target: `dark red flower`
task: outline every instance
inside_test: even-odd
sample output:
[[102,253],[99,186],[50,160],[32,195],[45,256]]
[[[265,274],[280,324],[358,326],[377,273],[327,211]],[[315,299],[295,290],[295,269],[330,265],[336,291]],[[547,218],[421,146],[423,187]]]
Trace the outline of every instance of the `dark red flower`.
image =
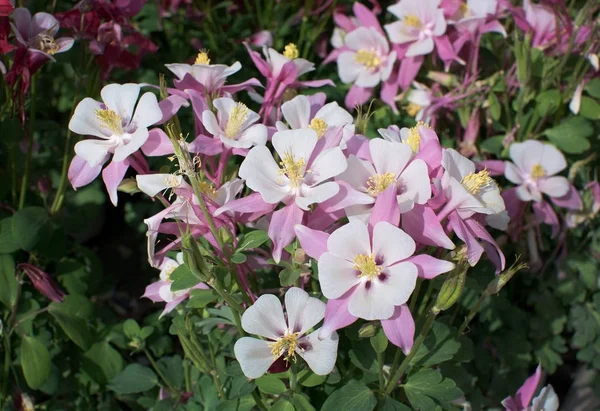
[[14,10],[14,7],[9,0],[0,0],[0,17],[6,17],[10,15],[11,15]]
[[48,274],[37,267],[27,263],[22,263],[17,266],[17,268],[22,270],[29,278],[36,289],[52,301],[56,302],[60,302],[64,301],[65,293]]

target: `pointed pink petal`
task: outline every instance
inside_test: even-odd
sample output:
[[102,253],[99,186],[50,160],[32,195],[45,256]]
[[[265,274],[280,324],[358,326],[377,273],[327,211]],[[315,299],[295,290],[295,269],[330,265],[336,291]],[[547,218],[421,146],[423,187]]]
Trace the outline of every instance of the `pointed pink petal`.
[[347,183],[343,181],[335,181],[338,183],[339,189],[338,193],[333,197],[321,204],[323,211],[330,213],[340,210],[353,205],[362,204],[373,204],[374,200],[371,196],[355,189]]
[[356,287],[354,287],[348,291],[341,297],[337,299],[328,300],[327,302],[325,316],[323,325],[320,329],[318,337],[320,339],[324,339],[330,336],[335,331],[354,323],[358,318],[349,313],[348,308],[349,301]]
[[438,259],[429,255],[421,254],[423,255],[419,255],[413,256],[405,260],[406,261],[411,262],[417,266],[418,272],[419,277],[427,279],[432,279],[440,274],[448,272],[455,268],[455,264],[451,262],[444,260]]
[[477,163],[477,169],[481,170],[486,169],[490,176],[499,176],[504,175],[506,166],[506,162],[501,160],[485,160]]
[[113,161],[103,170],[102,175],[105,185],[111,201],[115,207],[117,205],[118,199],[117,189],[124,177],[126,172],[129,167],[129,160],[125,159],[124,161],[118,162]]
[[550,204],[543,200],[539,202],[533,202],[533,209],[537,220],[551,226],[552,230],[552,237],[554,238],[558,234],[560,227],[560,223],[556,214]]
[[230,93],[232,94],[242,90],[249,89],[253,87],[262,87],[262,85],[259,80],[255,78],[251,78],[251,79],[245,81],[241,83],[223,86],[221,89],[224,92]]
[[536,391],[536,389],[540,381],[542,372],[541,365],[538,366],[535,373],[528,378],[517,392],[515,396],[515,401],[519,409],[523,409],[527,408],[530,404]]
[[407,90],[410,86],[417,75],[422,65],[424,60],[424,56],[415,56],[413,57],[408,57],[403,59],[401,63],[398,78],[398,84],[402,90]]
[[371,27],[379,32],[381,35],[386,36],[386,35],[380,25],[377,16],[370,10],[364,5],[358,2],[354,2],[353,11],[356,17],[364,27]]
[[368,101],[372,94],[373,88],[364,88],[353,85],[350,89],[348,93],[345,98],[345,105],[348,110],[354,110],[358,106],[360,106]]
[[417,204],[416,203],[412,210],[402,215],[402,229],[408,233],[417,242],[427,245],[443,247],[452,250],[455,246],[451,239],[447,236],[442,226],[434,212],[430,207]]
[[215,211],[214,215],[218,216],[224,213],[236,212],[244,214],[247,213],[261,213],[263,215],[273,210],[276,205],[267,203],[263,200],[260,193],[251,193],[249,196],[230,201]]
[[385,190],[385,191],[378,195],[369,220],[369,226],[374,227],[379,221],[385,221],[395,226],[398,226],[400,219],[400,209],[396,198],[397,194],[397,187],[393,184]]
[[473,234],[456,212],[452,212],[448,216],[452,229],[456,234],[467,246],[467,259],[470,265],[473,266],[479,261],[484,251],[484,249],[479,243]]
[[210,156],[215,156],[223,151],[223,144],[219,138],[213,138],[199,134],[196,138],[190,145],[194,152],[201,153]]
[[568,193],[563,196],[558,198],[550,197],[551,201],[556,205],[560,207],[576,210],[582,210],[583,204],[580,196],[578,192],[572,184],[570,184]]
[[182,106],[188,107],[189,105],[188,101],[184,98],[177,95],[171,95],[163,100],[159,102],[159,106],[163,115],[161,120],[155,124],[159,125],[163,124],[174,116]]
[[307,255],[317,260],[320,258],[323,253],[327,251],[327,239],[329,238],[330,234],[318,230],[314,230],[299,224],[294,227],[295,233],[299,241],[301,246]]
[[151,284],[146,287],[144,295],[142,295],[142,298],[147,298],[151,300],[153,302],[159,302],[163,301],[159,294],[159,289],[167,283],[163,281],[158,281]]
[[[414,159],[421,159],[427,164],[430,175],[436,169],[440,168],[442,156],[442,150],[440,145],[439,140],[435,139],[429,140],[423,143],[423,138],[422,142],[418,152]],[[420,133],[425,136],[425,129]]]
[[395,307],[394,314],[389,319],[381,321],[384,332],[390,342],[401,348],[405,355],[408,355],[414,343],[415,325],[414,320],[407,305],[405,304]]
[[258,52],[254,51],[249,47],[248,43],[245,42],[244,44],[253,62],[261,74],[266,78],[270,78],[271,76],[270,68],[268,64],[265,60],[261,58],[260,54]]
[[382,85],[380,93],[380,97],[382,101],[392,108],[393,112],[397,114],[399,112],[397,108],[396,102],[396,98],[398,95],[399,79],[398,74],[398,70],[393,70],[390,76]]
[[161,156],[175,153],[171,142],[166,134],[162,129],[158,128],[154,128],[149,130],[149,134],[148,138],[144,144],[141,148],[142,152],[147,156]]
[[444,36],[433,37],[437,52],[441,59],[446,63],[452,60],[455,60],[460,63],[464,65],[464,61],[458,57],[451,44],[448,38],[445,34]]
[[471,218],[464,221],[467,226],[476,237],[484,241],[483,247],[484,247],[486,254],[496,268],[496,274],[498,274],[504,270],[506,261],[505,260],[505,256],[493,237],[489,233],[478,221],[473,218]]
[[104,164],[108,160],[109,156],[108,154],[103,161],[95,167],[90,167],[87,161],[76,155],[71,161],[68,172],[68,177],[74,189],[87,185],[97,177],[100,173]]
[[273,243],[273,257],[276,263],[280,261],[283,248],[292,242],[295,236],[294,225],[301,224],[304,213],[304,211],[293,202],[283,208],[274,212],[268,230],[268,234]]

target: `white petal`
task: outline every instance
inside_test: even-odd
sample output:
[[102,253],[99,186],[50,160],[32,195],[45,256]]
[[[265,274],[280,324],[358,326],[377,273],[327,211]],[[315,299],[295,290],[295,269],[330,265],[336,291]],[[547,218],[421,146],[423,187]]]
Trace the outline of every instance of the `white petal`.
[[561,197],[566,195],[569,190],[570,186],[569,182],[566,177],[558,176],[551,176],[553,177],[541,178],[538,182],[538,186],[540,191],[552,197]]
[[403,171],[398,181],[399,193],[397,199],[400,206],[400,212],[402,213],[412,210],[412,203],[425,204],[431,196],[431,186],[426,163],[422,160],[418,159],[412,161]]
[[341,81],[346,84],[353,83],[365,69],[363,65],[360,64],[355,61],[355,53],[347,51],[340,53],[337,60],[338,74]]
[[111,137],[103,129],[95,111],[103,109],[100,103],[90,98],[84,98],[77,106],[68,126],[70,130],[77,134],[84,135],[89,135],[104,138]]
[[180,80],[187,74],[192,72],[192,66],[188,64],[166,64],[165,67],[173,73]]
[[374,226],[373,233],[373,253],[377,259],[381,260],[383,266],[389,266],[399,261],[406,259],[414,253],[416,246],[413,239],[401,229],[385,221],[381,221]]
[[383,298],[380,289],[386,285],[376,280],[374,281],[364,282],[358,286],[350,298],[348,310],[354,316],[368,320],[377,320],[388,319],[393,315],[395,307],[392,303]]
[[475,166],[473,162],[463,156],[453,149],[443,149],[442,164],[443,168],[448,171],[449,175],[458,181],[462,181],[462,178],[466,176],[471,173],[475,172]]
[[112,143],[102,140],[89,139],[87,140],[83,140],[77,143],[74,148],[75,153],[86,161],[87,161],[90,166],[93,167],[97,166],[105,161],[105,158],[108,153],[110,148],[112,148]]
[[559,173],[567,167],[567,163],[563,154],[554,146],[550,144],[544,144],[541,159],[541,165],[544,169],[548,175],[553,175]]
[[378,174],[393,173],[397,179],[413,155],[412,150],[409,145],[390,142],[382,139],[372,139],[369,143],[369,147],[375,168]]
[[307,292],[297,287],[292,287],[285,293],[285,304],[288,321],[288,327],[291,332],[300,332],[300,335],[303,335],[323,319],[325,314],[326,304],[318,299],[309,296]]
[[432,52],[434,48],[434,42],[431,37],[427,37],[421,41],[418,41],[410,45],[405,55],[407,57],[412,57],[422,55],[426,55]]
[[310,173],[308,174],[306,179],[308,184],[317,184],[328,179],[336,176],[346,170],[348,163],[340,147],[333,147],[320,153],[310,166]]
[[348,165],[345,171],[335,178],[346,182],[356,189],[363,192],[367,192],[367,188],[366,184],[368,179],[376,174],[375,168],[367,161],[360,159],[354,155],[350,155],[347,160]]
[[296,352],[305,360],[312,371],[318,375],[327,375],[333,370],[337,357],[337,351],[339,339],[338,335],[335,331],[329,336],[322,340],[318,338],[319,329],[315,331],[299,341],[302,349],[297,349]]
[[234,354],[240,365],[245,376],[252,379],[258,378],[265,374],[276,358],[274,358],[269,347],[267,342],[248,337],[242,337],[234,344]]
[[296,197],[296,204],[304,210],[308,210],[311,204],[321,203],[335,196],[339,191],[339,185],[334,182],[328,182],[312,187],[304,185],[302,188],[302,193]]
[[251,126],[240,134],[238,141],[244,143],[248,148],[254,145],[259,146],[263,146],[266,144],[268,137],[268,132],[266,127],[262,124],[258,124]]
[[319,281],[323,295],[329,299],[334,299],[340,297],[360,281],[357,274],[357,270],[353,267],[353,263],[338,257],[329,252],[322,254],[318,262],[319,276]]
[[339,106],[337,102],[332,102],[325,105],[320,109],[317,112],[314,117],[323,119],[329,127],[335,127],[353,123],[353,116],[344,109]]
[[385,287],[378,287],[378,291],[380,291],[383,298],[393,304],[394,306],[401,305],[407,302],[415,288],[418,275],[417,267],[413,263],[407,262],[402,262],[385,269],[383,273],[387,274],[387,278],[382,282]]
[[295,160],[304,159],[307,164],[318,139],[316,132],[311,129],[301,129],[299,130],[286,130],[277,132],[273,135],[272,142],[275,149],[280,158],[282,158],[287,154],[293,154]]
[[287,327],[281,303],[277,297],[271,294],[266,294],[259,297],[254,304],[245,311],[242,317],[242,327],[246,332],[268,338],[274,340],[283,336]]
[[248,187],[255,191],[260,192],[263,198],[266,202],[274,204],[279,202],[289,194],[289,189],[286,185],[287,178],[278,174],[280,170],[272,156],[270,151],[264,146],[257,146],[250,150],[247,156],[240,166],[239,176],[245,180]]
[[412,31],[405,30],[405,25],[403,21],[397,21],[383,26],[389,38],[391,43],[398,44],[402,44],[414,41],[418,39],[418,35],[416,31]]
[[138,128],[131,136],[131,140],[127,144],[118,146],[115,150],[113,161],[122,161],[130,155],[137,151],[147,140],[149,135],[149,131],[145,128]]
[[184,177],[164,173],[166,174],[153,174],[137,175],[136,178],[137,184],[139,189],[146,194],[151,197],[153,197],[162,191],[173,186],[168,182],[175,178],[179,183],[180,185]]
[[127,125],[133,116],[134,108],[140,92],[140,86],[137,84],[128,83],[123,85],[117,84],[110,84],[104,87],[101,91],[101,97],[108,108],[114,111],[122,118],[124,123]]
[[521,175],[521,172],[517,166],[511,162],[506,161],[508,162],[505,162],[505,177],[511,182],[518,185],[523,183],[523,179]]
[[333,232],[330,236],[327,242],[329,252],[337,256],[345,259],[352,262],[356,256],[362,254],[367,255],[371,254],[370,236],[366,225],[357,221],[352,221]]
[[293,99],[285,103],[280,107],[284,118],[292,129],[307,128],[309,125],[311,109],[309,99],[303,95],[298,95]]
[[143,94],[138,103],[135,110],[135,113],[132,120],[132,126],[146,128],[159,122],[162,118],[162,112],[158,104],[157,97],[152,93],[148,92]]
[[213,112],[209,110],[205,110],[202,114],[202,122],[207,131],[212,135],[215,136],[219,135],[223,133],[223,131],[218,122],[216,117]]

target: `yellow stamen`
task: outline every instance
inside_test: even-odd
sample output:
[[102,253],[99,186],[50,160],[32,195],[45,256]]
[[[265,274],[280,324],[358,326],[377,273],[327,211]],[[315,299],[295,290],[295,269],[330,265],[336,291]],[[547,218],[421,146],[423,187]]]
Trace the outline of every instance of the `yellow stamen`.
[[181,176],[177,176],[177,175],[172,174],[165,177],[165,184],[169,187],[174,188],[180,185],[181,183]]
[[285,57],[291,60],[295,59],[299,57],[299,52],[297,47],[294,43],[290,43],[285,46],[283,54],[284,56]]
[[471,12],[467,4],[463,2],[462,1],[459,7],[459,11],[463,18],[465,17],[469,17],[471,14]]
[[371,281],[381,273],[381,267],[376,264],[375,259],[373,254],[368,255],[360,254],[355,257],[354,262],[354,268],[360,272],[359,277],[366,277]]
[[535,179],[538,179],[545,176],[546,174],[544,168],[539,164],[535,164],[532,168],[532,170],[530,174],[531,177]]
[[248,116],[248,109],[246,105],[242,103],[238,102],[232,111],[230,115],[226,126],[225,133],[226,137],[232,139],[236,137],[240,130],[244,122]]
[[409,145],[414,153],[418,151],[420,143],[420,139],[421,137],[418,129],[421,125],[417,124],[418,125],[409,129],[408,136],[407,140],[406,140],[402,142],[408,145]]
[[317,133],[318,138],[320,138],[324,135],[328,128],[327,124],[323,119],[319,118],[313,118],[308,126],[312,129]]
[[173,265],[164,271],[165,280],[163,281],[169,282],[171,281],[170,278],[172,274],[178,266]]
[[366,183],[367,189],[368,194],[375,197],[384,191],[392,184],[396,182],[396,177],[394,173],[389,173],[377,174],[369,178]]
[[284,359],[287,363],[291,360],[296,361],[295,351],[299,346],[298,339],[300,332],[290,333],[286,330],[286,334],[273,342],[269,342],[268,345],[271,350],[271,353],[275,359],[279,358],[280,356],[284,355]]
[[38,49],[48,54],[53,55],[58,52],[60,47],[55,41],[53,37],[47,34],[39,34],[38,37]]
[[405,109],[407,113],[410,117],[415,117],[422,108],[423,107],[419,105],[411,102],[410,104],[409,102]]
[[382,63],[380,58],[377,54],[374,49],[369,50],[361,49],[357,51],[354,57],[355,62],[361,64],[369,69],[375,69],[379,67]]
[[418,16],[414,15],[406,15],[403,20],[405,25],[416,28],[420,28],[422,26],[422,22],[420,18]]
[[216,195],[216,189],[213,184],[209,183],[205,181],[200,181],[199,184],[200,191],[204,194],[213,199]]
[[102,126],[116,134],[122,135],[124,132],[122,125],[122,119],[115,111],[108,109],[96,109],[95,113]]
[[294,157],[293,153],[287,151],[284,155],[280,164],[282,168],[277,172],[281,175],[286,175],[290,181],[291,188],[298,188],[302,183],[304,178],[306,163],[303,157],[297,160]]
[[210,61],[211,61],[208,56],[208,52],[204,51],[200,51],[197,56],[194,63],[196,65],[210,65]]
[[466,176],[462,179],[461,183],[468,192],[474,195],[478,194],[483,188],[491,184],[495,183],[493,179],[489,175],[488,171],[485,169],[477,173],[471,173]]

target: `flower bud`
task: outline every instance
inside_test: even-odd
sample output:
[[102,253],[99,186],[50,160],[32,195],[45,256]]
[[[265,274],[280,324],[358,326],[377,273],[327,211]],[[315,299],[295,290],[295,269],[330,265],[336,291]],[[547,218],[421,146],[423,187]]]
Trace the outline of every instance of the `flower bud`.
[[37,188],[39,191],[41,196],[45,198],[46,197],[47,197],[52,188],[52,184],[50,180],[47,176],[43,176],[38,179],[38,180],[36,184]]
[[437,83],[450,88],[459,85],[456,75],[451,74],[443,72],[433,71],[428,71],[427,77],[431,80]]
[[0,17],[6,17],[10,15],[11,15],[15,8],[14,7],[9,0],[0,0]]
[[27,263],[22,263],[17,266],[17,268],[23,271],[29,278],[36,289],[41,293],[54,302],[60,302],[64,301],[65,293],[50,276],[50,275],[39,268]]
[[306,252],[301,248],[297,248],[294,252],[293,257],[293,261],[298,264],[302,264],[306,263],[307,259],[306,256]]
[[118,191],[123,192],[128,194],[132,194],[141,192],[138,187],[137,182],[135,178],[124,178],[118,187]]
[[469,266],[467,260],[461,260],[453,271],[448,274],[437,296],[436,302],[432,310],[435,314],[448,309],[454,305],[463,292],[466,275]]
[[527,264],[522,263],[518,264],[519,257],[511,267],[501,273],[493,280],[488,284],[487,289],[488,294],[492,295],[498,293],[510,280],[517,272],[525,268],[528,268]]
[[182,238],[183,250],[183,259],[185,264],[195,276],[201,281],[206,282],[209,278],[209,269],[197,241],[189,234],[184,234]]
[[362,325],[359,330],[358,333],[359,338],[369,338],[375,336],[379,328],[378,324],[374,322],[369,322]]

